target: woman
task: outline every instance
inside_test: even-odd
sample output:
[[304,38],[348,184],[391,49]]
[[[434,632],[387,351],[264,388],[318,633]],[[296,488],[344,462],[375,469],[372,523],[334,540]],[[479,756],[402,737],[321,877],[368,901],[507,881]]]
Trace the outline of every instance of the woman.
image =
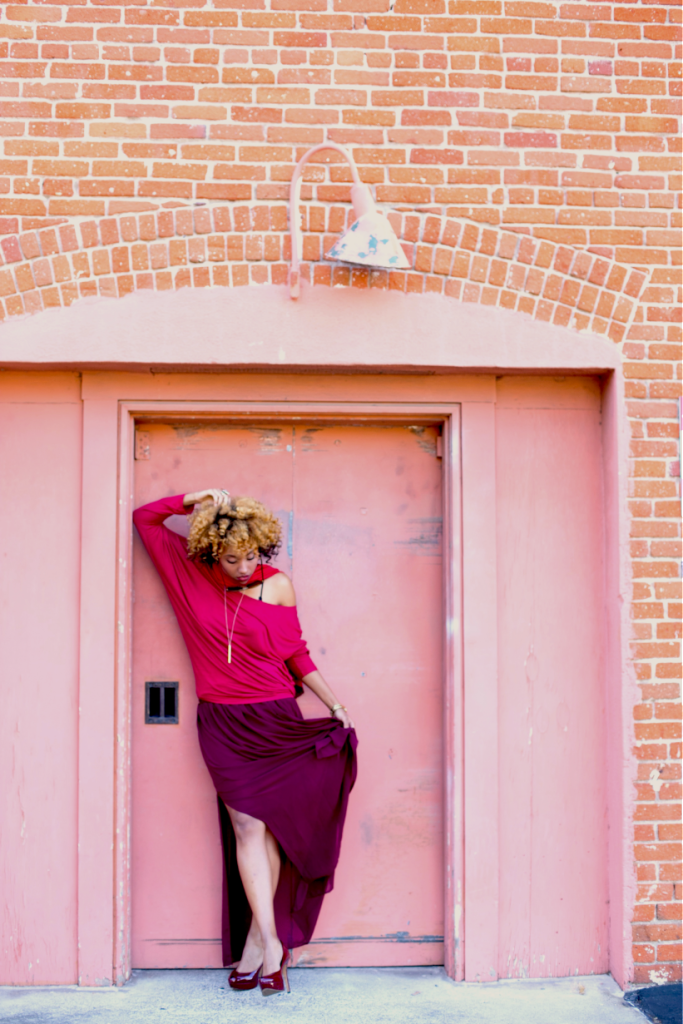
[[[249,498],[231,498],[226,490],[211,489],[155,501],[134,511],[134,523],[167,591],[192,661],[199,703],[197,724],[201,750],[217,791],[224,853],[223,963],[235,965],[228,979],[231,989],[261,988],[263,995],[288,990],[287,969],[290,948],[309,943],[325,894],[332,888],[349,793],[355,781],[355,732],[348,714],[314,665],[301,635],[293,585],[285,573],[264,564],[279,549],[281,523],[261,503]],[[302,692],[302,681],[330,708],[331,718],[304,720],[294,697]],[[187,541],[163,526],[164,519],[193,509]]]

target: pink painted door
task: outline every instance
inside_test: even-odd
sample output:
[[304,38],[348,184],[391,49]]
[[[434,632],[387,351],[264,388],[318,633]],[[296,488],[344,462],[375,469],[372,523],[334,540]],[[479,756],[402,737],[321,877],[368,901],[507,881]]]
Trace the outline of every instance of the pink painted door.
[[[359,736],[359,780],[351,798],[335,889],[326,899],[313,942],[298,954],[303,965],[418,965],[443,963],[441,472],[434,428],[398,426],[255,426],[188,423],[144,425],[147,436],[135,465],[135,505],[166,495],[215,485],[256,496],[275,509],[283,523],[285,540],[276,564],[292,575],[297,590],[300,617],[314,660],[353,714]],[[134,549],[132,867],[133,967],[220,967],[220,846],[215,795],[196,742],[194,686],[190,663],[163,589],[137,537]],[[179,681],[179,724],[145,724],[145,682]],[[304,715],[314,717],[322,710],[311,694],[303,698]]]
[[605,740],[603,499],[599,385],[591,379],[552,380],[509,378],[498,381],[496,413],[499,715],[500,745],[500,899],[499,972],[501,977],[554,977],[608,971],[608,917]]

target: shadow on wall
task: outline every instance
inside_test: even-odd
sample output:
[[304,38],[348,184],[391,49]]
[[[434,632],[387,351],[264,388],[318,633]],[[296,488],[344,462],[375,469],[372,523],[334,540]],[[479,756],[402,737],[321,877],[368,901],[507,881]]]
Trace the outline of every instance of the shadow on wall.
[[624,997],[624,1002],[639,1009],[654,1024],[681,1024],[683,1017],[683,985],[681,982],[643,988],[626,993]]

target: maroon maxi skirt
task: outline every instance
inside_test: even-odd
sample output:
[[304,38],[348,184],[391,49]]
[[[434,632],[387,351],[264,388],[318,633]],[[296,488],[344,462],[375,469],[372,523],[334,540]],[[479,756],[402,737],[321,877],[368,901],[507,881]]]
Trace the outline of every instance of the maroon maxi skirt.
[[225,805],[263,821],[276,838],[281,850],[281,870],[274,905],[278,936],[286,949],[309,943],[326,893],[333,888],[349,794],[356,780],[356,736],[354,730],[345,728],[337,718],[305,720],[294,697],[260,703],[229,705],[200,702],[198,709],[198,733],[201,750],[217,792],[224,860],[222,930],[223,962],[227,966],[240,960],[252,916],[238,871],[234,832]]

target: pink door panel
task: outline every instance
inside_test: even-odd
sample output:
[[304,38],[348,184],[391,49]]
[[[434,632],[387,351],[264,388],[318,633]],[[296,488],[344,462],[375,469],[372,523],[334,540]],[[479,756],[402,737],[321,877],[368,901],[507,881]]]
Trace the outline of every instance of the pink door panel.
[[352,798],[336,887],[324,904],[314,940],[301,955],[301,963],[326,965],[443,963],[442,756],[442,718],[441,487],[434,429],[328,427],[300,434],[294,466],[294,580],[305,580],[298,599],[314,659],[353,713],[359,736],[360,778]]
[[[220,965],[221,858],[215,793],[199,751],[196,736],[196,701],[192,670],[180,632],[161,583],[136,534],[134,542],[132,804],[132,962],[135,967],[203,967]],[[254,491],[288,522],[291,497],[291,458],[277,432],[241,430],[219,425],[145,425],[149,443],[149,459],[135,461],[135,506],[165,495],[225,484],[236,493]],[[179,681],[179,724],[145,725],[145,681]]]
[[[443,962],[442,854],[441,465],[436,456],[436,430],[426,427],[147,425],[150,458],[135,462],[135,501],[138,505],[161,495],[223,484],[236,493],[253,494],[278,511],[286,536],[276,564],[293,575],[304,632],[316,662],[353,714],[360,738],[360,775],[351,800],[335,889],[326,900],[313,942],[299,953],[301,964],[342,965],[433,964]],[[138,967],[220,966],[220,851],[215,796],[196,743],[194,686],[187,654],[161,585],[136,537],[133,675],[133,966]],[[180,682],[179,724],[144,724],[145,681]],[[301,705],[307,717],[323,713],[317,699],[308,694]]]

